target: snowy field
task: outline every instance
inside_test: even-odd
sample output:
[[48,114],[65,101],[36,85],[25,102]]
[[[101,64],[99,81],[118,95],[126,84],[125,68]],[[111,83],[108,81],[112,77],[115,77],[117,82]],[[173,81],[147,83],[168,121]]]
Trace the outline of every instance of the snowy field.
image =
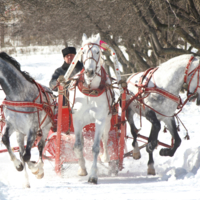
[[[159,156],[160,145],[154,152],[155,167],[157,176],[147,176],[146,172],[147,170],[148,155],[145,149],[141,149],[142,158],[139,160],[134,160],[131,158],[124,159],[124,169],[116,176],[108,176],[108,172],[106,167],[99,165],[99,176],[98,185],[92,185],[87,182],[88,176],[84,177],[77,176],[77,171],[78,167],[76,164],[67,166],[61,177],[56,175],[54,169],[54,164],[46,160],[44,162],[45,177],[38,181],[33,174],[29,173],[31,188],[25,190],[22,186],[24,176],[23,172],[17,172],[9,158],[8,153],[4,153],[0,154],[0,200],[48,200],[83,199],[92,200],[99,199],[103,200],[112,199],[119,199],[124,200],[128,199],[165,200],[163,199],[195,200],[200,199],[200,127],[199,123],[200,109],[195,103],[187,103],[182,112],[178,115],[189,131],[190,140],[183,140],[186,132],[182,125],[180,128],[180,136],[183,142],[173,158]],[[61,66],[63,62],[62,53],[56,54],[31,55],[27,56],[13,55],[21,65],[22,70],[29,72],[32,77],[38,82],[44,85],[48,86],[52,74],[56,68]],[[162,142],[170,144],[171,138],[169,133],[163,133],[163,123],[158,140]],[[150,131],[150,123],[142,118],[142,127],[141,134],[148,136]],[[37,149],[32,149],[32,158],[37,161]],[[12,135],[11,140],[12,146],[16,146],[15,135]],[[131,141],[127,141],[127,149],[131,150]],[[5,95],[1,92],[0,100],[2,101]],[[137,123],[139,129],[139,117],[136,117]],[[3,143],[0,148],[5,149]],[[130,135],[130,131],[128,126],[128,135]],[[91,163],[86,162],[89,167]]]

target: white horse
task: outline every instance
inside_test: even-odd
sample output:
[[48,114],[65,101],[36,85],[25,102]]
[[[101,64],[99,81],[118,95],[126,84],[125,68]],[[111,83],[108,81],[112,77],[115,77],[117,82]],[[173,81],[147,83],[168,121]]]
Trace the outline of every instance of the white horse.
[[[174,144],[173,148],[165,148],[161,149],[160,154],[162,156],[173,156],[175,152],[181,143],[181,140],[177,132],[177,129],[174,117],[174,114],[178,106],[183,106],[183,104],[180,104],[179,93],[183,85],[187,85],[187,90],[188,100],[189,100],[195,97],[197,98],[197,105],[200,105],[200,64],[200,57],[191,55],[183,55],[173,58],[159,66],[155,71],[152,76],[147,73],[147,75],[142,82],[140,82],[143,72],[130,76],[127,81],[128,85],[128,89],[131,94],[127,96],[127,102],[131,102],[127,110],[127,118],[129,123],[131,127],[131,132],[134,138],[133,144],[133,158],[138,159],[141,157],[137,141],[137,134],[138,130],[135,126],[133,119],[133,115],[137,113],[142,116],[146,117],[146,119],[152,123],[152,127],[148,142],[146,149],[149,154],[148,169],[148,174],[154,175],[155,173],[153,157],[153,151],[157,145],[158,134],[161,128],[160,121],[164,122],[172,136],[174,140]],[[132,98],[133,102],[128,100]],[[145,82],[148,84],[145,87]],[[141,86],[138,84],[142,84]]]
[[79,74],[79,79],[75,83],[71,82],[69,89],[69,99],[72,104],[72,113],[74,129],[75,137],[74,151],[78,159],[79,166],[80,166],[78,174],[81,176],[86,176],[87,174],[84,157],[83,156],[83,143],[82,130],[84,126],[91,123],[95,123],[95,130],[94,143],[92,148],[93,156],[93,162],[89,176],[88,182],[96,184],[98,179],[97,174],[97,161],[100,149],[100,140],[102,139],[104,151],[103,155],[101,157],[102,162],[109,162],[109,157],[107,147],[108,134],[111,126],[110,122],[111,118],[111,108],[113,92],[106,86],[112,84],[110,79],[105,72],[104,68],[102,66],[101,52],[100,45],[100,35],[98,34],[89,38],[84,34],[82,38],[82,48],[81,48],[83,56],[82,56],[84,67],[84,71]]

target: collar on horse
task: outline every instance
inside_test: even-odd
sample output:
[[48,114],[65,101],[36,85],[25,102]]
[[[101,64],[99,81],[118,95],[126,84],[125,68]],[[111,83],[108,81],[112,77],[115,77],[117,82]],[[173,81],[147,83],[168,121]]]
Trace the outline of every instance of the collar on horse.
[[80,73],[79,78],[77,81],[77,85],[79,89],[84,95],[92,97],[97,97],[104,93],[106,89],[106,83],[108,76],[104,68],[102,66],[101,68],[101,74],[100,74],[96,72],[96,76],[97,75],[101,77],[101,81],[99,87],[95,89],[91,89],[85,86],[84,85],[85,81],[84,80],[84,70],[85,72],[84,68]]
[[75,101],[76,91],[76,85],[80,91],[85,95],[91,97],[97,97],[101,95],[105,92],[107,100],[109,106],[109,110],[111,114],[112,112],[112,108],[110,104],[109,105],[109,101],[108,92],[109,92],[113,100],[111,101],[114,102],[114,94],[112,90],[111,91],[112,85],[107,85],[106,82],[108,78],[108,76],[104,68],[101,65],[101,74],[100,74],[96,72],[96,75],[100,77],[101,77],[101,81],[99,87],[94,89],[89,88],[84,85],[85,82],[84,77],[84,69],[73,78],[71,78],[71,80],[75,80],[75,84],[74,82],[73,87],[69,88],[69,90],[74,90],[74,97],[73,102],[71,108],[72,109],[74,105]]

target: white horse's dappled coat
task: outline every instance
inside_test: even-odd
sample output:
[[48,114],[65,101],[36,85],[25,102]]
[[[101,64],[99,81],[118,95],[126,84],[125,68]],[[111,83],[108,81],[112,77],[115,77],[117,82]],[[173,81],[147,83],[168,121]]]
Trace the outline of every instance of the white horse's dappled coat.
[[[109,162],[109,157],[107,149],[108,131],[109,133],[110,127],[111,114],[108,106],[112,104],[112,100],[110,92],[104,92],[99,96],[95,97],[91,97],[84,94],[76,87],[76,90],[73,89],[74,82],[72,80],[71,85],[71,90],[69,87],[69,98],[71,105],[74,103],[72,110],[73,123],[76,140],[74,146],[74,150],[79,160],[80,169],[79,171],[79,175],[87,175],[85,164],[85,161],[83,157],[83,143],[82,130],[84,126],[91,123],[95,123],[95,132],[94,143],[92,148],[93,156],[93,164],[90,173],[88,182],[97,183],[97,160],[100,149],[100,140],[102,139],[104,150],[104,154],[100,157],[103,162]],[[85,35],[83,35],[83,41],[82,45],[84,69],[85,69],[84,76],[84,83],[83,85],[91,90],[96,89],[100,86],[101,80],[101,66],[102,64],[100,44],[100,35],[98,34],[89,38]],[[105,84],[110,84],[111,82],[108,77]],[[74,96],[74,91],[75,93],[75,99]]]
[[[154,149],[157,145],[157,140],[158,134],[160,130],[160,121],[164,122],[175,141],[173,149],[161,149],[160,155],[165,156],[173,156],[181,141],[176,128],[176,124],[173,116],[177,108],[178,104],[174,101],[159,94],[155,93],[151,93],[142,101],[147,105],[153,109],[149,109],[146,105],[144,109],[143,105],[140,112],[140,104],[136,99],[128,106],[127,112],[128,120],[131,126],[131,131],[134,138],[133,145],[134,149],[133,152],[133,156],[135,159],[139,159],[140,155],[138,146],[136,138],[137,138],[137,130],[134,124],[133,118],[133,114],[136,113],[143,116],[152,123],[152,127],[147,147],[147,151],[149,152],[149,157],[150,159],[148,163],[149,167],[149,174],[155,174],[155,170],[152,172],[150,172],[153,164],[153,157],[152,153]],[[160,65],[149,82],[147,87],[153,87],[155,86],[168,92],[178,97],[184,82],[185,70],[187,66],[192,55],[180,55],[182,56],[175,57]],[[189,74],[199,66],[199,57],[194,57],[189,68],[187,80],[187,85],[191,81],[188,89],[190,93],[193,93],[197,87],[197,106],[200,102],[200,89],[197,84],[199,78],[198,73],[198,69],[194,76],[192,80],[191,78],[193,73]],[[138,92],[138,87],[134,85],[138,83],[141,76],[144,73],[142,72],[134,76],[129,77],[128,81],[128,89],[132,94],[127,96],[128,100]],[[144,92],[143,96],[146,95]],[[145,77],[144,81],[147,79]]]

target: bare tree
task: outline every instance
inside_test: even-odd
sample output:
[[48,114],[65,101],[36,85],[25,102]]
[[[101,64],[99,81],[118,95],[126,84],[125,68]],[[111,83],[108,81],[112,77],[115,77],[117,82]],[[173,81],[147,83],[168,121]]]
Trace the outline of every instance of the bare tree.
[[[124,1],[120,0],[69,0],[65,1],[61,0],[9,0],[13,3],[19,5],[20,14],[18,20],[13,36],[21,36],[25,45],[34,44],[65,44],[66,46],[71,42],[75,45],[80,45],[81,37],[84,32],[88,35],[100,33],[102,39],[115,49],[123,68],[125,74],[144,70],[150,67],[154,67],[160,63],[175,56],[182,54],[191,53],[200,54],[200,43],[199,39],[200,31],[200,5],[199,0],[128,0]],[[105,53],[107,65],[113,66],[107,53]]]

